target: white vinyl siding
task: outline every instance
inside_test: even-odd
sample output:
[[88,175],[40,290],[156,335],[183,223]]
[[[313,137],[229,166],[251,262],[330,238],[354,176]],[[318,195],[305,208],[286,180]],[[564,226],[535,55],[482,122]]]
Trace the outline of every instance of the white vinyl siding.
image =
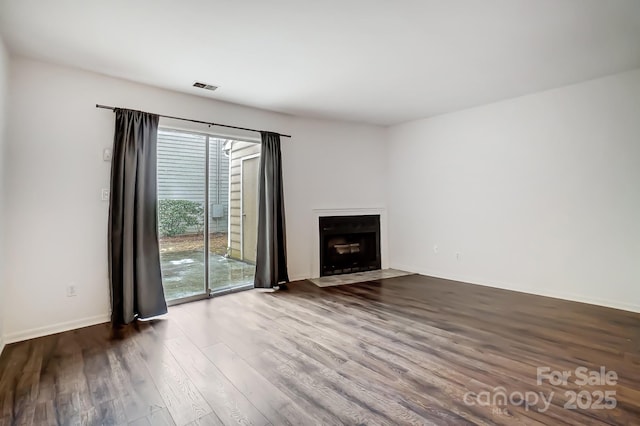
[[[158,133],[157,151],[158,199],[188,200],[202,204],[204,200],[205,176],[204,172],[207,135],[160,129]],[[209,228],[211,233],[218,232],[226,233],[228,228],[229,172],[229,158],[224,154],[223,149],[226,140],[210,137],[209,164],[210,177],[209,194]],[[222,208],[222,217],[212,217]]]
[[254,143],[242,141],[233,141],[231,145],[230,154],[230,177],[231,181],[230,190],[230,211],[229,215],[230,219],[230,233],[229,237],[230,247],[230,257],[237,259],[241,259],[241,239],[242,234],[241,228],[242,224],[241,215],[241,162],[243,158],[261,153],[261,145],[258,143]]

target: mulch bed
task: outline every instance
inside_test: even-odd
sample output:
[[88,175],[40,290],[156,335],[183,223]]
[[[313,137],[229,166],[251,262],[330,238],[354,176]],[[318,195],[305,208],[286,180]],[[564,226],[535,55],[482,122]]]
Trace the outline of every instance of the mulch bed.
[[[185,235],[169,237],[160,237],[160,252],[177,252],[202,250],[204,247],[204,239],[202,234],[195,234],[191,235]],[[226,233],[210,233],[209,252],[225,256],[227,252],[228,239]]]

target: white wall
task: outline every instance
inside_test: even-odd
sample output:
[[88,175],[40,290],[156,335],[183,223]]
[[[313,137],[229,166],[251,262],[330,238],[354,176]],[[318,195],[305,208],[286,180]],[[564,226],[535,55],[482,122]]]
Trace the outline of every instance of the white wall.
[[[399,125],[389,129],[389,173],[388,192],[391,266],[440,277],[640,311],[640,70],[630,72],[463,111]],[[439,252],[434,254],[433,245],[439,245]],[[461,252],[461,260],[456,260],[456,252]]]
[[[298,118],[163,90],[86,72],[15,57],[11,60],[7,166],[7,260],[6,265],[7,298],[12,302],[7,306],[5,330],[10,341],[107,320],[109,303],[107,260],[107,227],[108,203],[100,200],[100,189],[109,185],[110,164],[102,161],[102,149],[112,145],[114,118],[113,112],[95,108],[96,103],[140,109],[166,114],[219,122],[292,134],[292,139],[283,138],[283,156],[288,235],[289,269],[292,279],[309,277],[311,268],[309,239],[313,228],[312,209],[320,208],[384,207],[385,130],[377,127]],[[70,281],[77,285],[78,297],[67,298],[64,291]]]
[[[314,210],[389,207],[390,266],[487,285],[590,302],[640,311],[640,119],[640,70],[486,106],[384,129],[370,126],[298,118],[186,95],[12,56],[10,66],[4,174],[5,248],[4,275],[0,275],[0,301],[5,301],[5,341],[12,341],[107,320],[109,307],[107,271],[107,203],[100,200],[100,188],[108,187],[110,164],[102,161],[101,150],[112,145],[114,115],[93,105],[100,103],[294,134],[294,139],[283,139],[283,152],[290,274],[293,279],[310,277]],[[69,281],[77,285],[78,297],[67,298],[64,293]],[[0,73],[7,61],[5,55],[0,55]],[[455,261],[455,252],[462,253],[461,261]],[[436,243],[440,249],[436,255],[432,248]]]
[[7,88],[7,83],[9,67],[9,56],[1,37],[0,40],[0,354],[4,347],[4,329],[5,307],[7,305],[4,274],[4,263],[5,244],[4,217],[3,212],[6,207],[6,201],[4,187],[5,163],[5,158],[4,154],[5,148],[5,127]]

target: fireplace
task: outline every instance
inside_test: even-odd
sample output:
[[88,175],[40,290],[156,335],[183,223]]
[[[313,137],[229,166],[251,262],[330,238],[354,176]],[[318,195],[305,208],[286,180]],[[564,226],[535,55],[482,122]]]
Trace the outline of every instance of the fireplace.
[[333,216],[319,217],[320,263],[320,276],[325,276],[381,269],[380,230],[380,215],[360,215],[358,216]]

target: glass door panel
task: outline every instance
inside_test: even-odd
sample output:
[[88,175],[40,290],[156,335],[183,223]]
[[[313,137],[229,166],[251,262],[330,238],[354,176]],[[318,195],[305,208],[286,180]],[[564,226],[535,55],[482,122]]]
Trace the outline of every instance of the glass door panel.
[[209,198],[211,206],[209,210],[209,243],[210,253],[209,286],[212,292],[216,292],[252,286],[255,272],[255,259],[257,228],[257,193],[260,144],[256,143],[218,139],[210,137],[209,178]]
[[158,197],[158,221],[161,265],[165,298],[170,302],[206,296],[208,292],[205,276],[205,225],[204,221],[206,185],[206,158],[207,136],[203,135],[177,131],[159,130],[158,135],[157,165]]

